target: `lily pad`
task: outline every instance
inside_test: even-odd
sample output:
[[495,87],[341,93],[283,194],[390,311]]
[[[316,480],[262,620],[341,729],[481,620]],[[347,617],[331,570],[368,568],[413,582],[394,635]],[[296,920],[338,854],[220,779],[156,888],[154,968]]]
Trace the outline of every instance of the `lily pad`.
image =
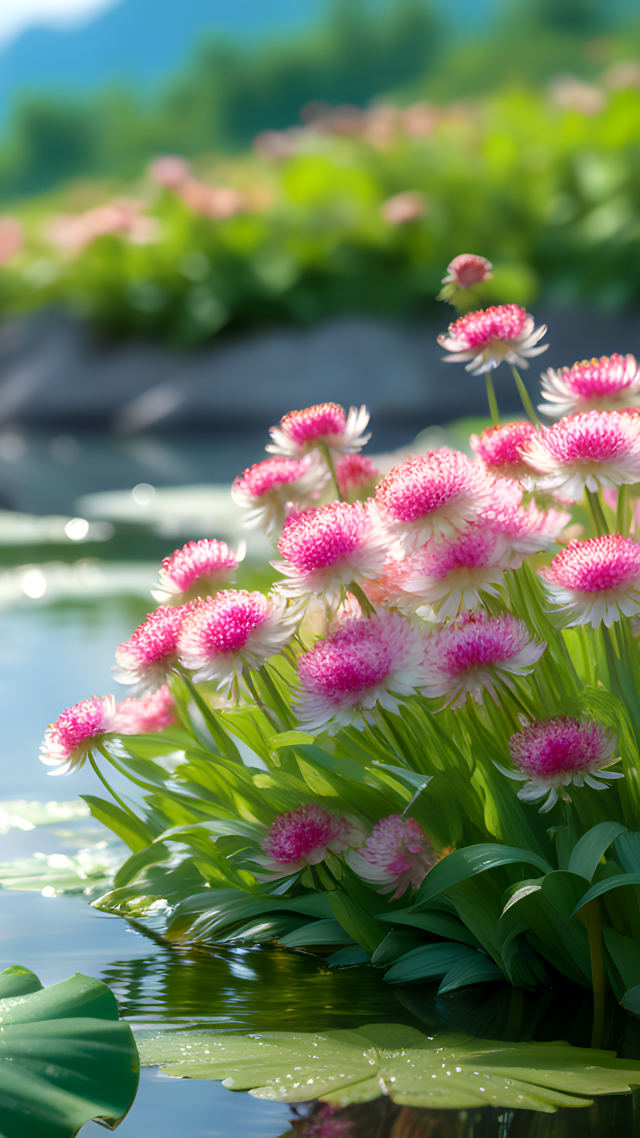
[[319,1034],[268,1032],[247,1036],[224,1036],[212,1033],[179,1033],[139,1042],[142,1065],[161,1065],[164,1073],[179,1077],[219,1080],[231,1090],[248,1090],[258,1098],[296,1103],[318,1098],[341,1107],[387,1095],[400,1105],[461,1109],[486,1105],[505,1108],[523,1108],[550,1113],[561,1107],[590,1106],[593,1096],[627,1092],[640,1084],[640,1062],[618,1060],[612,1052],[571,1047],[568,1043],[503,1043],[450,1032],[432,1038],[402,1024],[374,1024],[355,1030],[340,1030]]
[[24,968],[13,966],[0,973],[0,1135],[4,1138],[73,1138],[85,1123],[95,1118],[111,1127],[117,1124],[131,1107],[136,1094],[139,1077],[139,1063],[135,1043],[129,1026],[119,1021],[116,1000],[108,987],[97,980],[78,974],[45,990],[35,974]]

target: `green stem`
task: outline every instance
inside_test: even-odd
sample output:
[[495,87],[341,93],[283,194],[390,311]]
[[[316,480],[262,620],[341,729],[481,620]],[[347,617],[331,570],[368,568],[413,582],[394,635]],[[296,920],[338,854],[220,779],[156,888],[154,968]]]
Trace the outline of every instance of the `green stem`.
[[603,1040],[606,983],[599,898],[595,898],[579,911],[578,917],[585,926],[588,934],[591,964],[593,999],[593,1017],[591,1043],[591,1048],[601,1049]]
[[585,496],[591,515],[596,535],[600,536],[608,534],[609,530],[604,513],[600,497],[600,491],[595,492],[585,489]]
[[488,370],[485,374],[487,395],[490,413],[493,425],[499,425],[499,411],[493,383],[491,375]]
[[[112,788],[102,773],[91,753],[89,753],[89,761],[94,771],[109,793],[112,797],[125,812],[139,822],[137,815],[125,803]],[[97,748],[104,757],[111,762],[110,757],[99,744]]]
[[346,587],[346,590],[356,597],[363,611],[363,615],[369,618],[376,615],[376,611],[362,588],[355,581],[351,581]]
[[196,686],[185,671],[180,670],[181,677],[189,693],[200,711],[212,737],[223,755],[227,758],[231,757],[236,761],[240,761],[240,757],[235,746],[218,725],[212,710],[198,691]]
[[324,458],[331,475],[339,502],[340,501],[346,501],[340,490],[333,460],[330,449],[325,442],[319,442],[319,448]]
[[282,732],[283,726],[278,720],[276,713],[269,708],[259,694],[248,669],[243,672],[243,680],[251,696],[254,700],[256,704],[263,713],[271,726],[278,733]]
[[511,369],[525,411],[530,420],[536,427],[540,427],[540,422],[531,402],[530,398],[525,385],[519,373],[513,365]]
[[619,487],[616,517],[616,524],[617,532],[622,535],[628,535],[629,525],[628,516],[629,488],[626,484]]

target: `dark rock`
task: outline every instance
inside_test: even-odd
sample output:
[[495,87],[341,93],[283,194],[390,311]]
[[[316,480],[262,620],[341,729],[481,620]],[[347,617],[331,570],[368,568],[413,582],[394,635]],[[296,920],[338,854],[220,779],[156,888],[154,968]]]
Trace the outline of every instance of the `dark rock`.
[[[282,328],[232,340],[222,340],[189,354],[136,340],[105,346],[85,325],[65,315],[47,311],[5,325],[0,333],[0,423],[59,429],[106,429],[124,436],[151,430],[156,433],[199,429],[213,432],[264,429],[290,409],[329,400],[358,405],[366,401],[377,424],[384,424],[390,438],[411,438],[420,428],[468,415],[487,414],[484,378],[469,376],[462,365],[445,364],[435,338],[452,314],[444,308],[440,325],[405,325],[353,316],[306,328]],[[540,370],[594,355],[640,351],[640,323],[635,313],[616,314],[583,308],[540,310],[537,317],[550,323],[549,350],[523,375],[536,402]],[[521,407],[508,369],[502,366],[494,376],[501,411],[515,413]]]

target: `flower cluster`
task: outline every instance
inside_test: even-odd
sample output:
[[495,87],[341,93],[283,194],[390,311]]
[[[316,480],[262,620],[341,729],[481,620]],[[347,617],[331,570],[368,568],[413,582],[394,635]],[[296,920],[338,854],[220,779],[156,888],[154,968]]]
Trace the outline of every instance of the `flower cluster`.
[[[533,841],[527,854],[551,859],[554,833],[561,867],[567,863],[569,842],[590,821],[634,818],[640,720],[635,699],[640,673],[631,620],[640,616],[640,544],[636,534],[640,454],[640,378],[634,357],[613,355],[544,374],[546,407],[562,417],[540,427],[519,374],[514,376],[530,419],[493,425],[472,438],[469,455],[444,447],[413,454],[393,467],[381,457],[382,477],[363,449],[368,411],[328,402],[289,413],[271,431],[269,457],[243,471],[233,483],[233,500],[248,512],[244,524],[264,531],[278,548],[277,581],[267,592],[245,587],[253,569],[223,542],[212,537],[190,542],[163,560],[153,610],[116,653],[115,678],[130,689],[127,698],[93,697],[68,708],[46,732],[41,756],[56,774],[101,761],[130,764],[150,793],[150,831],[180,832],[170,850],[173,868],[187,848],[208,883],[231,886],[231,908],[247,889],[251,912],[239,909],[230,936],[242,937],[258,912],[254,933],[300,945],[313,943],[305,921],[320,918],[322,943],[349,944],[330,964],[371,952],[399,911],[394,904],[383,917],[370,889],[396,900],[415,894],[441,857],[455,846]],[[541,352],[542,333],[522,307],[511,303],[468,314],[453,323],[440,343],[478,375],[506,362],[520,365]],[[470,292],[492,278],[490,263],[466,254],[452,261],[445,285]],[[436,895],[448,873],[443,865],[419,896],[414,931],[466,922],[464,905],[423,926],[423,897]],[[193,186],[189,170],[166,162],[154,174],[164,186]],[[146,784],[138,775],[152,735],[166,738]],[[182,822],[201,777],[207,810],[194,805],[195,835]],[[164,813],[163,794],[175,795],[181,809]],[[549,832],[536,810],[559,819]],[[166,756],[166,745],[184,747],[183,757]],[[565,507],[584,500],[574,520]],[[494,421],[496,398],[486,377]],[[521,784],[511,794],[503,776]]]
[[299,873],[309,866],[317,866],[326,860],[328,854],[342,855],[352,870],[366,882],[380,886],[379,893],[392,893],[395,901],[410,887],[417,890],[427,873],[439,859],[424,831],[415,819],[393,814],[378,821],[367,836],[364,828],[356,818],[333,813],[316,804],[306,804],[276,817],[261,844],[263,853],[252,858],[265,872],[260,879],[273,880]]

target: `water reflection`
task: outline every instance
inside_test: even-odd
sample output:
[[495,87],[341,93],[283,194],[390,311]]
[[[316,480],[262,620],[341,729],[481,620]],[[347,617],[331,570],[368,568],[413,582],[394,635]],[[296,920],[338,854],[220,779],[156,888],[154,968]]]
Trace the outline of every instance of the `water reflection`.
[[[565,1039],[577,1046],[588,1046],[591,1029],[591,993],[571,984],[546,993],[516,991],[505,985],[485,985],[438,997],[436,984],[390,988],[375,969],[363,967],[334,971],[317,957],[270,948],[224,949],[211,953],[170,949],[159,942],[157,953],[112,963],[101,975],[116,994],[123,1014],[132,1024],[137,1034],[204,1026],[222,1031],[315,1030],[358,1027],[373,1022],[403,1022],[431,1033],[452,1029],[483,1038],[546,1041]],[[292,1110],[288,1138],[578,1138],[640,1138],[640,1091],[630,1095],[598,1099],[590,1109],[562,1109],[552,1115],[487,1108],[462,1111],[431,1111],[397,1106],[386,1098],[337,1110],[320,1103]],[[604,1045],[626,1058],[640,1058],[640,1023],[612,1001],[608,1003]],[[238,1111],[246,1096],[238,1095]]]

